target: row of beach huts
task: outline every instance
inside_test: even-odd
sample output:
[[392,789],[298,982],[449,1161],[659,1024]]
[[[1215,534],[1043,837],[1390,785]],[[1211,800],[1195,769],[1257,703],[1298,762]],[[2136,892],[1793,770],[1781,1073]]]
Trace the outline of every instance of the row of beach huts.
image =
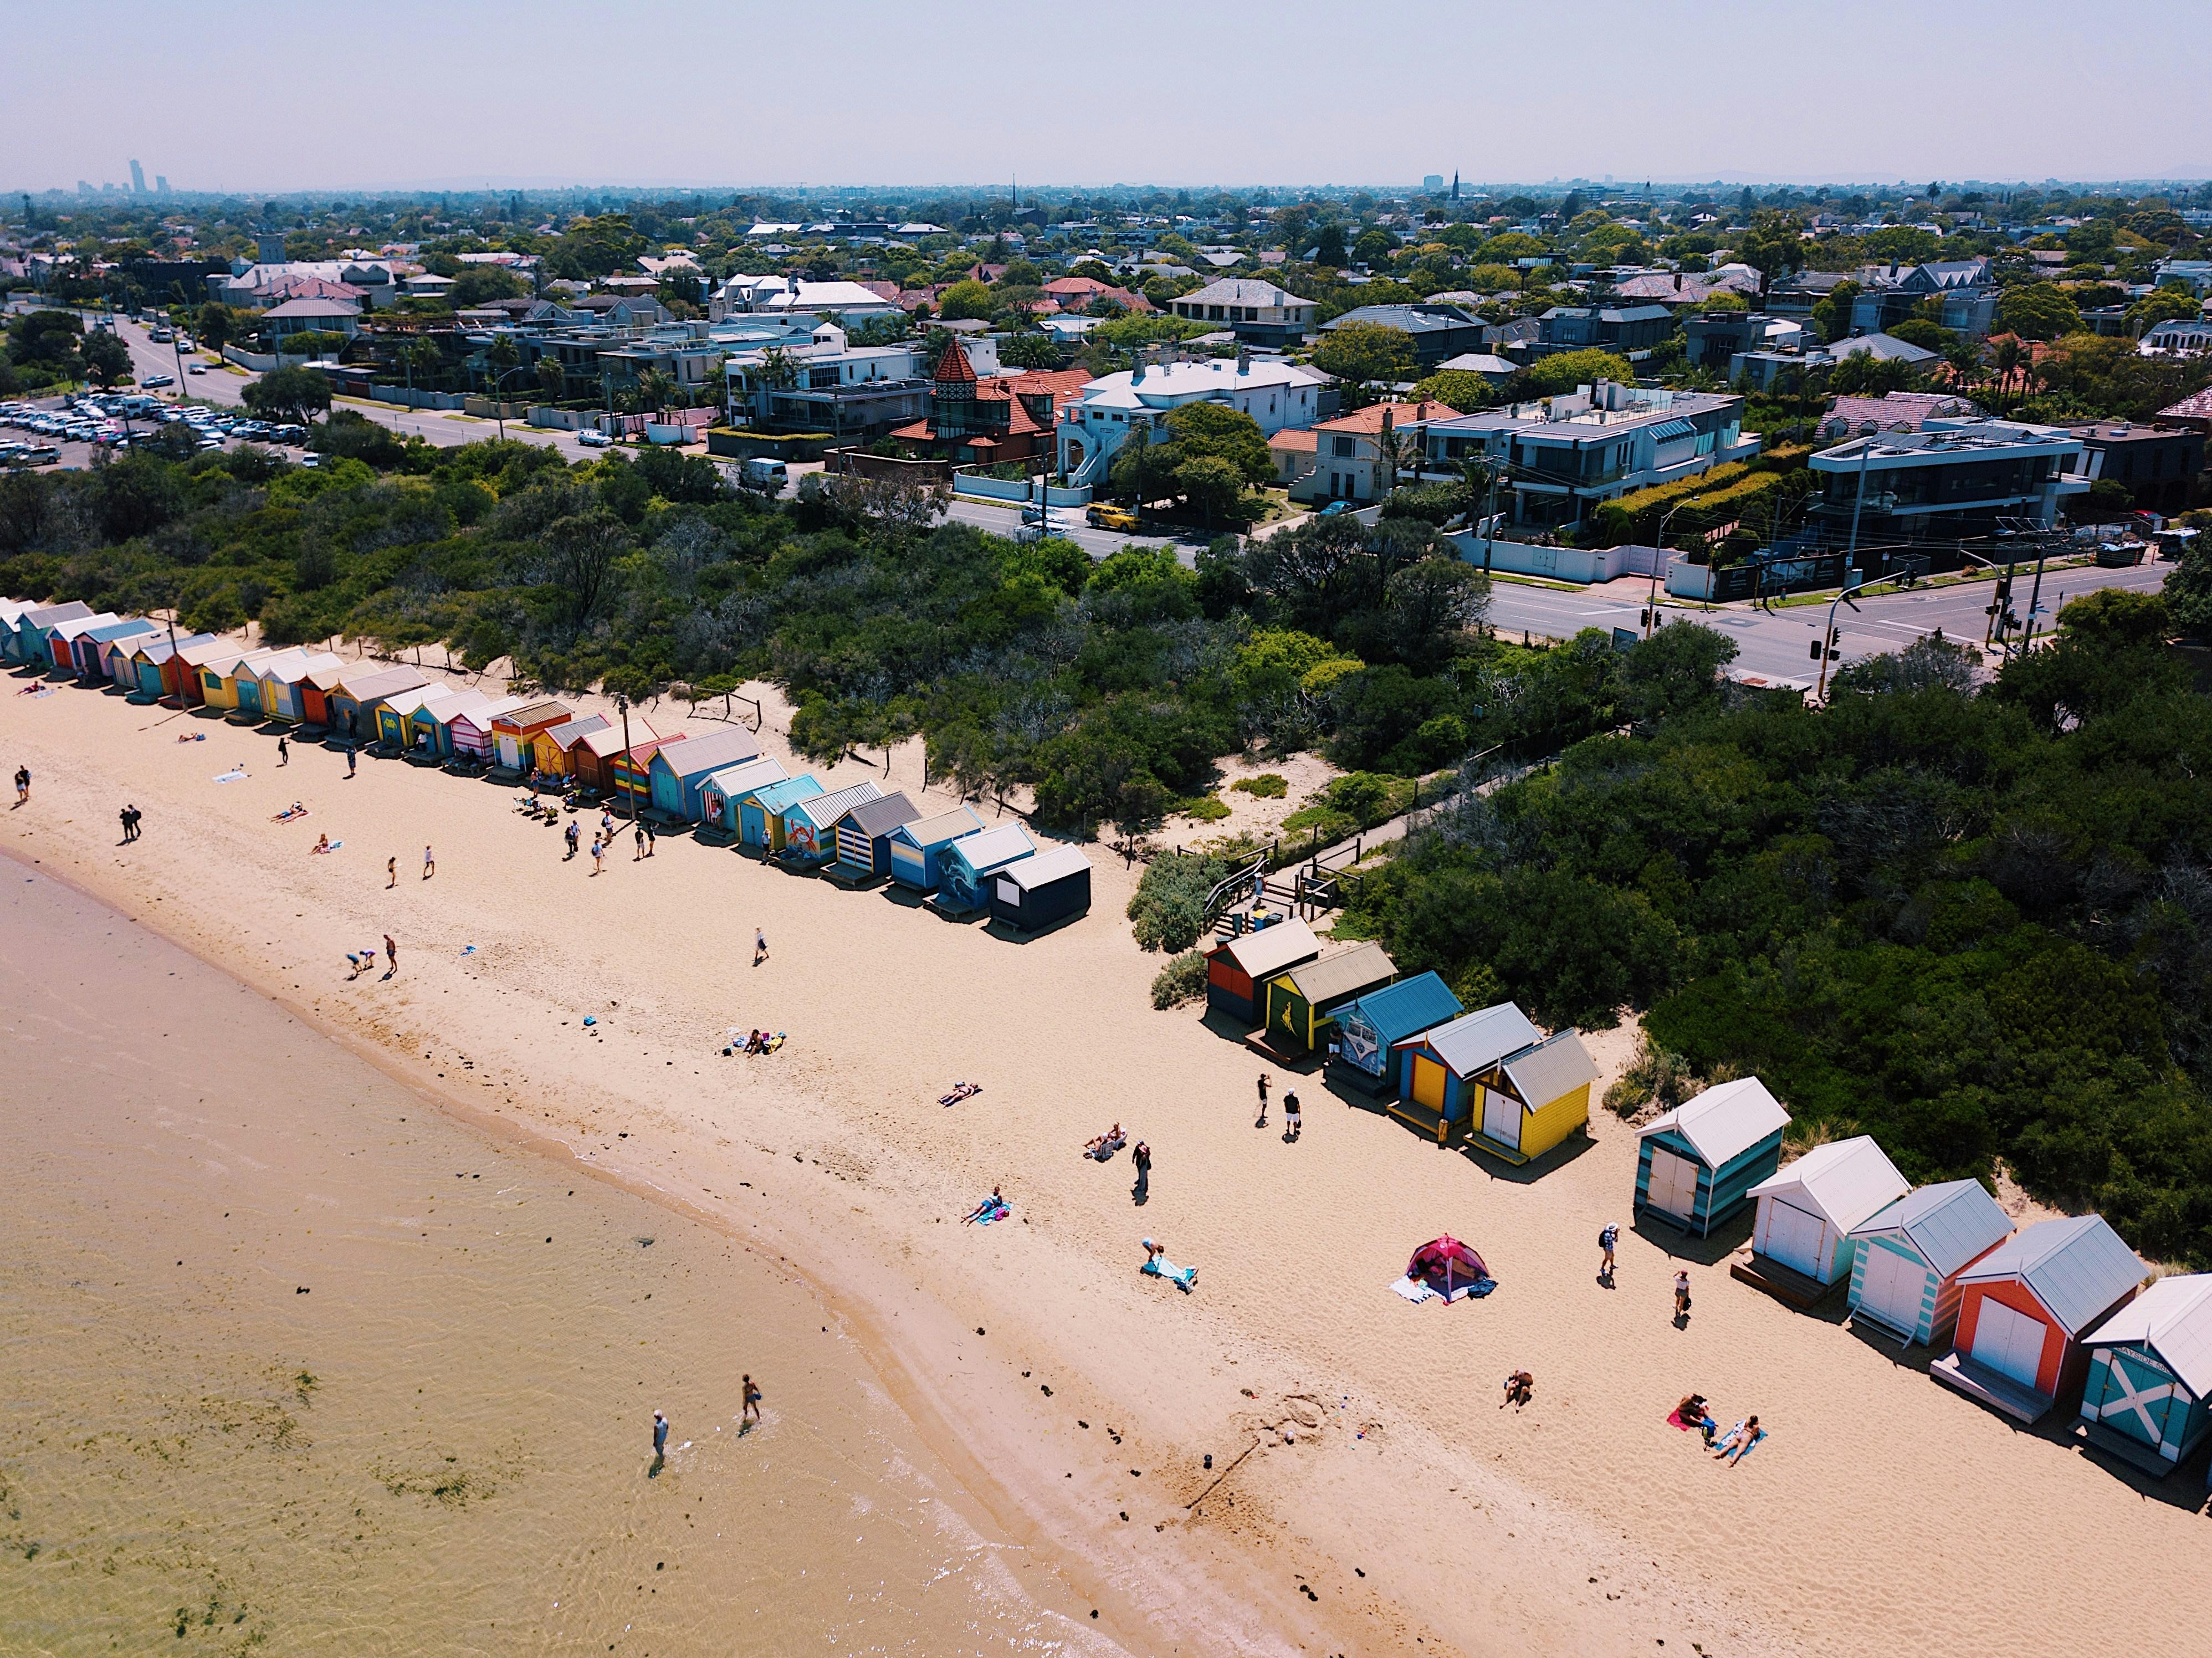
[[1021,932],[1040,932],[1083,914],[1090,905],[1091,863],[1076,846],[1040,844],[1017,822],[988,826],[965,805],[927,815],[902,792],[885,793],[872,780],[833,789],[810,774],[792,774],[740,726],[702,736],[658,730],[640,714],[622,723],[600,714],[580,714],[557,700],[453,687],[407,665],[356,660],[302,647],[250,648],[204,634],[179,636],[161,621],[94,612],[82,603],[42,606],[0,598],[0,663],[36,667],[145,700],[172,700],[430,765],[567,790],[624,805],[666,828],[696,827],[702,839],[855,885],[881,879],[919,893],[948,915],[988,917]]
[[[2168,1474],[2212,1436],[2212,1273],[2150,1278],[2150,1270],[2100,1216],[2051,1218],[2019,1229],[1980,1182],[1966,1179],[1912,1188],[1870,1135],[1822,1143],[1782,1166],[1788,1112],[1756,1077],[1717,1084],[1643,1126],[1632,1205],[1639,1217],[1700,1238],[1751,1209],[1750,1252],[1731,1266],[1732,1274],[1803,1310],[1841,1288],[1859,1328],[1942,1353],[1928,1366],[1932,1379],[2027,1424],[2075,1408],[2078,1435],[2094,1447],[2153,1475]],[[1510,1002],[1469,1012],[1434,972],[1401,979],[1379,943],[1328,946],[1302,921],[1288,916],[1208,949],[1207,1003],[1280,1058],[1326,1053],[1334,1078],[1381,1099],[1389,1111],[1443,1145],[1456,1140],[1507,1163],[1527,1165],[1586,1126],[1597,1068],[1574,1029],[1545,1035]]]

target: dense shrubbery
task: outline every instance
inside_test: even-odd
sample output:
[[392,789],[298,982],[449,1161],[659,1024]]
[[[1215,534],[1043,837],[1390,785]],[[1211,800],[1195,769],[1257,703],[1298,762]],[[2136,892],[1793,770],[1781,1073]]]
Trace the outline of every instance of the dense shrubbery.
[[1386,939],[1402,970],[1489,969],[1507,992],[1546,1021],[1607,1023],[1622,1006],[1644,1008],[1658,1046],[1708,1076],[1724,1066],[1761,1074],[1803,1121],[1854,1124],[1874,1134],[1914,1180],[1986,1173],[2001,1157],[2033,1191],[2069,1206],[2098,1206],[2146,1253],[2209,1264],[2212,1260],[2212,708],[2164,651],[2161,603],[2113,592],[2068,605],[2055,647],[2014,663],[1979,695],[1965,689],[1955,654],[1930,645],[1848,670],[1832,708],[1812,712],[1786,696],[1733,692],[1711,677],[1727,647],[1692,626],[1661,630],[1673,659],[1639,664],[1643,645],[1606,673],[1595,649],[1549,665],[1585,709],[1614,707],[1632,728],[1579,743],[1543,773],[1462,801],[1365,886],[1352,922]]

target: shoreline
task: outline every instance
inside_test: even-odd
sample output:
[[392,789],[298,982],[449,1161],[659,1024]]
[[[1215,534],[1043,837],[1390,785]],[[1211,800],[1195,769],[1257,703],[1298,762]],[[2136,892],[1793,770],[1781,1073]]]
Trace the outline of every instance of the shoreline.
[[[1134,874],[1101,859],[1088,918],[1020,945],[679,839],[593,880],[508,811],[506,792],[371,761],[355,782],[320,749],[279,771],[267,737],[196,720],[207,744],[126,732],[121,697],[0,698],[0,746],[31,759],[39,792],[0,841],[263,994],[441,1104],[750,1240],[845,1311],[902,1409],[1001,1525],[1097,1587],[1102,1630],[1139,1651],[1401,1654],[1680,1650],[1850,1654],[1899,1639],[1942,1608],[1961,1620],[1961,1651],[2000,1653],[2116,1615],[2102,1594],[2129,1561],[2193,1537],[2179,1491],[2142,1493],[2045,1436],[2020,1435],[1928,1382],[1924,1353],[1899,1356],[1727,1280],[1727,1243],[1700,1252],[1657,1231],[1624,1226],[1619,1292],[1593,1290],[1591,1237],[1627,1212],[1635,1134],[1601,1111],[1585,1143],[1528,1175],[1440,1151],[1310,1080],[1304,1142],[1291,1147],[1251,1128],[1252,1056],[1223,1030],[1144,1000],[1152,971],[1120,915]],[[1413,1246],[1445,1230],[1482,1248],[1502,1293],[1447,1310],[1407,1308],[1386,1291]],[[1774,1444],[1726,1473],[1708,1469],[1659,1420],[1689,1387],[1778,1424]],[[1125,1159],[1103,1169],[1075,1151],[1115,1117],[1156,1147],[1151,1203],[1131,1206]],[[2122,1619],[2138,1645],[2178,1652],[2212,1594],[2184,1589]],[[1190,1297],[1135,1278],[1136,1238],[1154,1233],[1204,1272]],[[348,985],[337,957],[376,931],[403,940],[399,978]],[[1932,1550],[2009,1584],[2014,1605],[1986,1609],[1967,1580],[1932,1586],[1909,1567]],[[716,1033],[733,1023],[791,1032],[776,1057],[720,1059]],[[1817,1515],[1848,1558],[1784,1558],[1771,1540]],[[1657,1311],[1678,1263],[1698,1281],[1696,1322],[1678,1332]],[[1496,1411],[1497,1376],[1523,1364],[1538,1375],[1538,1402],[1522,1415]],[[441,873],[386,890],[382,862],[435,842]],[[1017,1213],[988,1232],[952,1220],[1001,1180]],[[125,798],[149,810],[145,840],[116,847],[112,813]],[[949,1111],[934,1096],[963,1077],[986,1091]],[[265,819],[295,797],[316,814],[296,829]],[[1627,1043],[1620,1031],[1593,1041],[1609,1076]],[[323,829],[348,847],[331,860],[303,855]],[[745,965],[757,924],[775,951],[757,972]],[[884,776],[879,765],[847,762],[826,783]],[[1948,1465],[1933,1478],[1917,1448],[1935,1441]],[[249,781],[209,786],[237,757]],[[1227,1485],[1194,1502],[1255,1441]]]

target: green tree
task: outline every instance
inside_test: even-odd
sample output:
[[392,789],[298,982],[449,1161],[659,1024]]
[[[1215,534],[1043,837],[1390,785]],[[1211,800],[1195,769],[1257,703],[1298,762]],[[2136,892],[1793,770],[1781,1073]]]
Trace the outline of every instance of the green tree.
[[1851,301],[1861,291],[1861,284],[1846,279],[1835,284],[1822,299],[1815,302],[1811,310],[1812,319],[1823,343],[1832,343],[1850,335]]
[[301,423],[331,408],[330,380],[319,371],[296,365],[279,368],[262,375],[240,393],[247,408],[262,417]]
[[1341,268],[1346,262],[1346,247],[1345,230],[1342,223],[1332,221],[1321,226],[1313,259],[1317,265],[1332,268]]
[[1227,459],[1215,455],[1196,455],[1183,459],[1172,473],[1175,491],[1199,513],[1209,532],[1217,521],[1234,514],[1243,495],[1245,479],[1237,465]]
[[128,349],[116,334],[105,329],[95,329],[82,337],[78,348],[88,377],[104,388],[130,374],[131,363]]
[[1465,370],[1443,370],[1419,380],[1413,390],[1416,400],[1441,404],[1455,411],[1470,413],[1497,399],[1499,394],[1485,375]]
[[1313,357],[1315,366],[1342,380],[1358,386],[1410,380],[1419,369],[1418,350],[1412,337],[1402,330],[1376,323],[1358,321],[1328,328]]
[[1253,416],[1222,404],[1202,402],[1185,404],[1169,412],[1164,423],[1184,459],[1214,458],[1229,464],[1243,485],[1260,486],[1274,477],[1274,463],[1266,439]]
[[2048,282],[2037,282],[2005,290],[1997,300],[1996,318],[2000,328],[2028,340],[2049,340],[2081,330],[2082,321],[2072,300],[2063,291]]
[[487,264],[465,265],[455,278],[447,297],[456,310],[483,306],[495,301],[526,297],[529,290],[517,276],[501,266]]
[[980,281],[968,279],[953,283],[940,295],[938,301],[939,315],[949,320],[967,319],[987,320],[994,315],[1000,301],[990,288]]
[[1595,347],[1540,356],[1518,380],[1514,389],[1519,394],[1533,398],[1550,397],[1573,392],[1578,385],[1593,385],[1602,380],[1632,385],[1635,377],[1633,367],[1624,358]]
[[1737,257],[1759,272],[1759,297],[1763,307],[1771,283],[1775,277],[1803,268],[1806,246],[1800,234],[1800,225],[1795,218],[1773,209],[1763,209],[1753,213],[1748,227],[1736,240]]
[[557,357],[549,353],[540,357],[535,367],[541,393],[548,404],[557,404],[566,396],[565,374]]

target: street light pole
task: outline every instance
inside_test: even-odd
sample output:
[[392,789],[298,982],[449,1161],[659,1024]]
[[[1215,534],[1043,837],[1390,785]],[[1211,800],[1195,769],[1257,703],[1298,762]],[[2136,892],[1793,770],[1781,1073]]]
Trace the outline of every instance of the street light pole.
[[1850,597],[1850,588],[1847,586],[1839,591],[1835,600],[1832,600],[1826,628],[1820,641],[1820,668],[1815,701],[1824,701],[1830,656],[1834,651],[1836,608],[1838,604],[1849,604],[1855,612],[1859,609]]

